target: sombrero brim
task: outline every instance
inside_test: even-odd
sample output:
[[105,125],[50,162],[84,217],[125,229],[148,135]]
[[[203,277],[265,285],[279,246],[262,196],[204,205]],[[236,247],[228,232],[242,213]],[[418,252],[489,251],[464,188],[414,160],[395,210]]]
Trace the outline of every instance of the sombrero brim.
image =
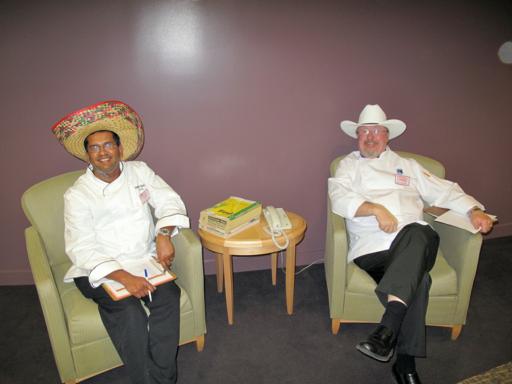
[[386,127],[389,131],[389,139],[395,138],[401,135],[406,129],[406,125],[403,121],[396,119],[390,119],[382,122],[359,124],[355,122],[351,121],[345,120],[340,123],[340,126],[343,132],[352,137],[357,139],[357,135],[356,131],[359,126],[378,125]]
[[85,139],[91,134],[98,131],[106,130],[114,132],[119,136],[123,150],[122,160],[130,160],[135,158],[139,154],[142,149],[144,141],[144,131],[141,119],[135,111],[125,103],[115,100],[111,100],[95,104],[72,113],[63,118],[52,127],[53,132],[61,143],[70,154],[86,162],[88,161],[88,156],[84,146]]
[[121,144],[123,148],[123,155],[122,160],[130,160],[136,157],[142,149],[142,145],[138,145],[143,143],[143,131],[140,131],[142,137],[138,138],[138,131],[133,124],[129,122],[123,117],[118,117],[111,119],[109,118],[98,121],[82,128],[62,143],[68,152],[74,156],[84,161],[88,162],[88,156],[84,146],[85,139],[91,134],[95,132],[105,130],[114,132],[119,136]]

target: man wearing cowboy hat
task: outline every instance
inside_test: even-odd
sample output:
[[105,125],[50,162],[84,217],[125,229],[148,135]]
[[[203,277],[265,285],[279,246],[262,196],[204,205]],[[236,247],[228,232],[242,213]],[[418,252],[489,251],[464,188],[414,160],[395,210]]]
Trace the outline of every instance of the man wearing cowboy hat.
[[[136,157],[142,148],[144,137],[143,125],[137,113],[127,105],[118,101],[107,101],[84,108],[65,117],[55,124],[52,130],[66,150],[74,156],[89,163],[87,170],[64,195],[65,235],[66,252],[73,264],[64,278],[65,282],[74,282],[83,295],[97,303],[102,321],[127,370],[132,383],[176,383],[176,357],[179,338],[180,300],[180,289],[173,281],[155,287],[143,277],[133,275],[123,269],[122,261],[155,255],[161,264],[166,267],[170,266],[174,257],[174,249],[171,238],[176,229],[189,227],[189,222],[183,202],[177,193],[149,168],[145,163],[137,161],[126,161]],[[107,278],[119,282],[131,293],[130,297],[117,301],[112,300],[101,285]],[[150,207],[153,207],[157,222],[155,227]],[[151,313],[148,318],[142,305],[141,300]]]
[[392,376],[396,383],[419,384],[420,380],[415,368],[415,357],[426,357],[425,318],[431,281],[429,273],[435,262],[439,240],[437,233],[426,223],[422,221],[423,207],[422,199],[433,205],[469,215],[472,225],[484,233],[492,229],[492,220],[483,212],[484,206],[467,194],[455,183],[434,176],[413,160],[400,157],[388,147],[388,141],[400,135],[407,129],[405,123],[395,119],[388,119],[379,105],[368,105],[362,110],[358,122],[341,121],[341,128],[346,134],[358,140],[358,149],[341,160],[334,177],[329,178],[328,187],[333,212],[346,218],[349,241],[348,262],[352,261],[367,272],[377,283],[376,294],[386,310],[380,323],[367,339],[355,346],[362,354],[383,362],[389,362],[396,348],[397,358],[392,368]]

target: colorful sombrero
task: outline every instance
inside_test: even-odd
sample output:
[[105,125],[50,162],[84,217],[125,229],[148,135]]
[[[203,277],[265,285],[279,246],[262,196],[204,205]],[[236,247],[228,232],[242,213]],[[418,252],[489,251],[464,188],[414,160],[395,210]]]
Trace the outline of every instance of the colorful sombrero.
[[84,141],[88,135],[97,131],[106,130],[115,132],[120,138],[123,149],[123,156],[122,160],[129,160],[135,158],[140,152],[143,146],[144,140],[144,131],[142,122],[140,117],[130,106],[120,101],[111,100],[98,103],[81,109],[66,116],[53,125],[52,130],[59,141],[70,154],[84,161],[88,162],[88,157],[84,147]]

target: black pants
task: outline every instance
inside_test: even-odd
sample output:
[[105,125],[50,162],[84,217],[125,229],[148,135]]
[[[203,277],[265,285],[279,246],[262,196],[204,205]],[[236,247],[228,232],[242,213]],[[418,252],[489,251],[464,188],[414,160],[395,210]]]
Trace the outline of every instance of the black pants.
[[397,353],[420,357],[426,356],[426,338],[425,319],[427,308],[429,291],[431,284],[431,279],[429,273],[435,263],[439,242],[438,234],[429,226],[415,223],[406,226],[400,231],[392,243],[389,250],[373,253],[356,258],[354,262],[371,276],[378,284],[375,291],[382,304],[386,307],[388,295],[393,295],[403,300],[407,305],[407,311],[403,321],[397,342]]
[[180,299],[180,288],[173,282],[166,283],[158,286],[152,294],[152,302],[147,296],[141,299],[150,312],[148,317],[142,305],[141,300],[132,296],[118,301],[113,301],[102,287],[92,288],[87,277],[75,278],[75,284],[85,297],[93,300],[98,304],[99,312],[106,329],[129,374],[130,379],[133,384],[168,384],[176,382],[177,375],[176,358],[179,339]]

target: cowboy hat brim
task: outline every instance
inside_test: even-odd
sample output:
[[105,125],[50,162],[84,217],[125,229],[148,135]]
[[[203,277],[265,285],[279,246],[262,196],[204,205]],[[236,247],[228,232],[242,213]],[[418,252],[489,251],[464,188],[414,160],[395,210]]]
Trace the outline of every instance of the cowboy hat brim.
[[380,122],[360,124],[353,121],[345,120],[340,123],[341,130],[348,135],[353,138],[357,138],[357,128],[360,126],[364,126],[377,125],[386,127],[389,131],[389,140],[393,139],[399,136],[404,132],[406,128],[406,124],[402,121],[397,119],[391,119]]

